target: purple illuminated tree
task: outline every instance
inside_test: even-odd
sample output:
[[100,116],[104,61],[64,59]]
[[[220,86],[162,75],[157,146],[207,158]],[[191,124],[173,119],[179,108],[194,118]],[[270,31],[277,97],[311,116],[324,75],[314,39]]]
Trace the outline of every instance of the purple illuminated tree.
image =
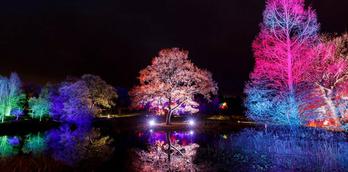
[[311,51],[318,41],[317,35],[319,27],[317,21],[315,12],[311,8],[305,9],[304,0],[268,0],[266,4],[266,8],[263,14],[263,21],[260,33],[255,40],[252,45],[254,53],[255,63],[254,71],[250,75],[250,81],[245,88],[245,92],[247,96],[245,103],[248,110],[247,114],[251,119],[294,125],[300,125],[298,107],[301,102],[298,102],[297,95],[298,84],[306,81],[308,76],[307,73],[313,58]]
[[59,116],[59,120],[65,121],[66,122],[70,122],[78,124],[89,124],[90,121],[93,115],[93,113],[90,108],[92,103],[92,101],[89,96],[89,91],[87,85],[82,81],[77,81],[75,82],[66,82],[62,83],[58,90],[57,94],[53,94],[51,98],[52,104],[51,114],[56,117]]
[[50,95],[51,106],[50,111],[51,116],[56,120],[61,120],[66,121],[77,122],[81,123],[89,121],[92,117],[97,116],[104,110],[110,109],[111,107],[115,105],[115,101],[118,96],[115,89],[110,85],[105,82],[101,77],[89,74],[85,74],[80,78],[68,78],[66,82],[61,83],[57,88],[51,88]]
[[209,100],[212,94],[217,94],[217,84],[213,81],[211,73],[206,70],[198,69],[188,58],[188,51],[184,51],[177,48],[173,48],[171,49],[164,49],[160,51],[158,56],[153,58],[151,65],[140,71],[140,77],[139,75],[140,84],[132,89],[130,93],[135,107],[146,108],[150,111],[152,111],[159,115],[166,115],[166,123],[170,125],[170,119],[173,114],[177,114],[194,113],[198,112],[198,103],[194,100],[196,95],[202,95]]

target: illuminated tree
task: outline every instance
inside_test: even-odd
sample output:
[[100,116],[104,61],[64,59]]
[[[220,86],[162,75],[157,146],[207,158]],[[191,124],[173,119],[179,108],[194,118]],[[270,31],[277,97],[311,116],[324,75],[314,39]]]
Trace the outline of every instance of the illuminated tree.
[[48,89],[47,88],[43,88],[45,89],[42,89],[40,94],[39,97],[31,97],[28,102],[30,111],[29,114],[32,118],[39,118],[40,122],[44,116],[48,116],[49,114],[50,108],[49,93]]
[[90,99],[88,87],[86,86],[85,82],[80,80],[75,82],[66,82],[62,83],[58,89],[57,93],[52,95],[51,98],[52,107],[51,112],[52,116],[59,116],[59,119],[66,122],[71,122],[79,124],[89,123],[91,119],[93,114],[90,109],[93,100]]
[[263,119],[263,121],[283,123],[294,125],[300,124],[298,113],[298,107],[301,102],[298,102],[296,94],[299,84],[306,81],[307,73],[313,58],[311,51],[318,41],[317,33],[319,26],[317,21],[315,12],[310,8],[304,9],[304,0],[268,0],[266,4],[266,8],[263,14],[263,21],[260,33],[252,44],[255,60],[255,66],[253,71],[250,75],[250,81],[247,85],[245,91],[247,96],[246,100],[247,114],[251,119]]
[[3,77],[0,76],[0,110],[1,122],[4,122],[4,118],[11,115],[12,110],[17,109],[23,109],[23,101],[25,97],[21,89],[21,82],[17,74],[12,72],[9,78]]
[[217,94],[217,84],[213,81],[211,73],[206,70],[198,69],[188,58],[188,51],[184,51],[177,48],[173,48],[171,49],[164,49],[160,51],[158,56],[153,58],[151,65],[140,71],[140,77],[139,75],[140,84],[132,89],[130,93],[135,107],[147,108],[150,111],[156,112],[159,115],[166,115],[166,123],[170,125],[170,119],[173,114],[180,115],[178,114],[193,113],[198,112],[198,103],[194,100],[196,95],[203,95],[208,101],[211,97],[211,94]]
[[[311,111],[308,113],[312,113],[312,110],[317,110],[314,116],[314,120],[323,121],[323,126],[332,126],[341,127],[341,120],[346,112],[348,105],[348,96],[347,92],[348,76],[348,34],[343,35],[338,37],[333,38],[329,36],[323,36],[319,45],[315,49],[314,53],[316,56],[316,60],[312,64],[313,66],[312,71],[309,75],[310,83],[314,83],[312,93],[308,100],[314,100],[317,106],[313,106],[312,107],[305,109]],[[322,102],[318,102],[319,98]]]
[[110,109],[111,107],[116,105],[115,101],[118,97],[117,93],[115,88],[108,84],[98,76],[88,74],[81,76],[81,79],[85,82],[87,87],[88,87],[90,97],[92,101],[90,109],[96,114],[100,113],[103,109]]

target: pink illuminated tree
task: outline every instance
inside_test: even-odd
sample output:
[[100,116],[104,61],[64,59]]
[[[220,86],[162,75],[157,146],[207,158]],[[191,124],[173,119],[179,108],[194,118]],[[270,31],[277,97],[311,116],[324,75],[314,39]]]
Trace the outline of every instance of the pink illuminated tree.
[[315,48],[313,53],[316,55],[316,60],[312,62],[313,67],[309,76],[310,82],[314,84],[314,88],[312,98],[319,100],[315,97],[319,97],[323,103],[315,103],[320,106],[311,108],[316,108],[316,115],[314,120],[324,121],[323,126],[326,127],[332,127],[330,126],[341,127],[341,119],[344,118],[348,104],[348,94],[347,90],[348,82],[348,34],[346,33],[341,36],[333,38],[328,36],[323,36],[321,39],[321,43]]
[[170,119],[173,114],[179,115],[180,114],[194,113],[198,112],[198,104],[195,100],[195,95],[203,95],[206,99],[210,100],[212,94],[217,94],[217,84],[213,81],[211,73],[206,70],[199,69],[188,59],[188,51],[184,51],[177,48],[172,48],[170,49],[164,49],[160,51],[158,56],[153,58],[151,65],[140,71],[140,77],[139,75],[140,84],[132,89],[130,92],[134,106],[140,108],[145,108],[159,115],[166,115],[166,123],[170,125]]
[[252,47],[254,52],[255,62],[255,66],[253,71],[250,75],[250,81],[247,85],[245,92],[247,96],[246,101],[246,106],[248,109],[248,116],[253,119],[271,122],[294,124],[300,124],[298,108],[299,104],[296,94],[299,84],[306,81],[307,73],[310,67],[314,57],[311,52],[312,48],[317,44],[318,40],[317,34],[319,27],[317,21],[315,12],[310,8],[305,8],[304,0],[268,0],[266,4],[266,8],[263,14],[263,21],[260,33],[253,43]]

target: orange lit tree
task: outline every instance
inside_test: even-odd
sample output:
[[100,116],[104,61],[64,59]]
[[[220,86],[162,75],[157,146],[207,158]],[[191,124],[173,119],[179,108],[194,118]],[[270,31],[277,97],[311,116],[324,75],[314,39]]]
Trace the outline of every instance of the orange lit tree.
[[151,65],[140,71],[139,82],[140,80],[140,85],[134,87],[130,92],[130,93],[134,107],[139,108],[143,108],[155,113],[158,115],[166,115],[166,124],[169,125],[172,115],[190,114],[198,112],[198,108],[199,104],[195,101],[195,95],[203,95],[208,100],[210,100],[211,96],[217,93],[217,84],[213,81],[211,73],[206,70],[199,69],[188,59],[188,51],[184,51],[177,48],[173,48],[169,49],[164,49],[159,52],[158,56],[153,58]]

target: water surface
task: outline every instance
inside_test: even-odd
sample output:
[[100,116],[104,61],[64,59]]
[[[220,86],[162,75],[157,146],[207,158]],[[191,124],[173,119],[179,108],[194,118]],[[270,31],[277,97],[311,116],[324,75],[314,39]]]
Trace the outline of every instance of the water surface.
[[34,169],[46,171],[162,171],[345,171],[348,167],[348,143],[345,134],[305,128],[298,129],[282,128],[245,128],[238,131],[199,131],[195,130],[169,131],[151,130],[114,132],[107,128],[85,127],[76,127],[66,125],[43,132],[32,133],[21,135],[0,135],[0,168],[5,170],[30,171]]

